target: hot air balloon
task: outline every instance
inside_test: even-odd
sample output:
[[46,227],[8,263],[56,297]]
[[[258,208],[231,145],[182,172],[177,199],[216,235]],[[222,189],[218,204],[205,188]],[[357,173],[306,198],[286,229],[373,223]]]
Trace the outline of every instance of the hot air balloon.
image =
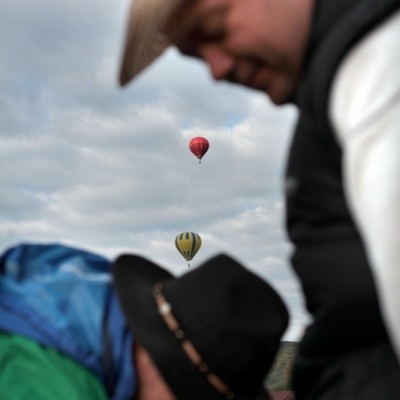
[[208,140],[203,137],[195,137],[190,141],[189,146],[190,149],[193,154],[199,159],[199,163],[201,163],[202,158],[208,150],[209,148],[209,144]]
[[175,244],[177,249],[181,254],[188,262],[188,267],[190,267],[189,261],[194,257],[201,246],[202,241],[200,237],[197,233],[189,232],[185,232],[178,234],[175,240]]

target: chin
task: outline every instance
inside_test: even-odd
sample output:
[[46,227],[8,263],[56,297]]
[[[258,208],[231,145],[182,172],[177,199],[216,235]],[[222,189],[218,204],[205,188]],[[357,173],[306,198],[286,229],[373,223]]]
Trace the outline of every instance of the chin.
[[265,92],[268,96],[272,102],[274,104],[278,106],[284,105],[293,102],[293,92],[291,91],[278,91],[274,92],[270,90],[271,91],[265,91]]

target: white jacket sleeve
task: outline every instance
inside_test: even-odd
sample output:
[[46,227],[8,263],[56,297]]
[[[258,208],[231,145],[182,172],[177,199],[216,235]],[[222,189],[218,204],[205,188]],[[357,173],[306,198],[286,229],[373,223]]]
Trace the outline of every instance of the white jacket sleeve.
[[343,61],[334,80],[329,107],[330,117],[343,150],[343,167],[345,191],[354,218],[364,241],[377,287],[383,317],[394,348],[400,362],[400,12],[397,12],[365,38]]

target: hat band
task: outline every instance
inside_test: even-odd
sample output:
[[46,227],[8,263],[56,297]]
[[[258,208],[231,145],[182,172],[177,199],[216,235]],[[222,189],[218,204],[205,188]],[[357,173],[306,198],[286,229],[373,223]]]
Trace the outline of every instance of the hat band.
[[154,286],[153,295],[159,312],[168,327],[180,343],[183,350],[191,362],[196,366],[198,371],[204,376],[210,385],[228,400],[240,400],[240,398],[232,391],[229,388],[216,374],[212,372],[207,364],[203,360],[200,354],[190,340],[186,336],[186,334],[179,324],[172,312],[172,308],[162,292],[162,283],[158,283]]

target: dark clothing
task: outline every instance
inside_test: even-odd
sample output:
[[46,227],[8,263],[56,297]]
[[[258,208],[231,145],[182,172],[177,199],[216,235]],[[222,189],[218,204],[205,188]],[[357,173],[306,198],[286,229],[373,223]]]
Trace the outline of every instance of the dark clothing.
[[398,399],[400,395],[400,370],[398,362],[388,342],[382,344],[372,345],[349,353],[341,357],[334,358],[327,368],[322,368],[316,364],[311,368],[297,370],[293,384],[296,390],[296,400],[310,400],[314,399],[323,400],[387,400]]
[[[298,390],[297,399],[343,399],[348,397],[322,395],[307,397],[302,394],[314,391],[313,385],[322,390],[330,385],[321,383],[325,376],[324,367],[332,365],[329,373],[344,368],[350,371],[353,360],[359,360],[372,343],[389,343],[381,316],[374,283],[362,241],[349,211],[344,194],[342,178],[342,155],[329,120],[328,105],[330,89],[337,67],[350,48],[368,32],[400,7],[399,0],[318,0],[316,5],[305,67],[304,78],[300,85],[295,100],[301,112],[291,147],[287,171],[286,189],[287,203],[287,224],[289,236],[295,245],[292,262],[295,271],[300,278],[308,309],[314,318],[302,341],[294,374],[294,390]],[[400,366],[396,363],[393,368],[397,371],[400,380]],[[359,358],[351,353],[362,349]],[[321,374],[321,382],[316,382],[317,374]],[[400,386],[395,393],[400,394]],[[389,344],[387,352],[391,353]],[[379,395],[374,398],[385,398]]]

